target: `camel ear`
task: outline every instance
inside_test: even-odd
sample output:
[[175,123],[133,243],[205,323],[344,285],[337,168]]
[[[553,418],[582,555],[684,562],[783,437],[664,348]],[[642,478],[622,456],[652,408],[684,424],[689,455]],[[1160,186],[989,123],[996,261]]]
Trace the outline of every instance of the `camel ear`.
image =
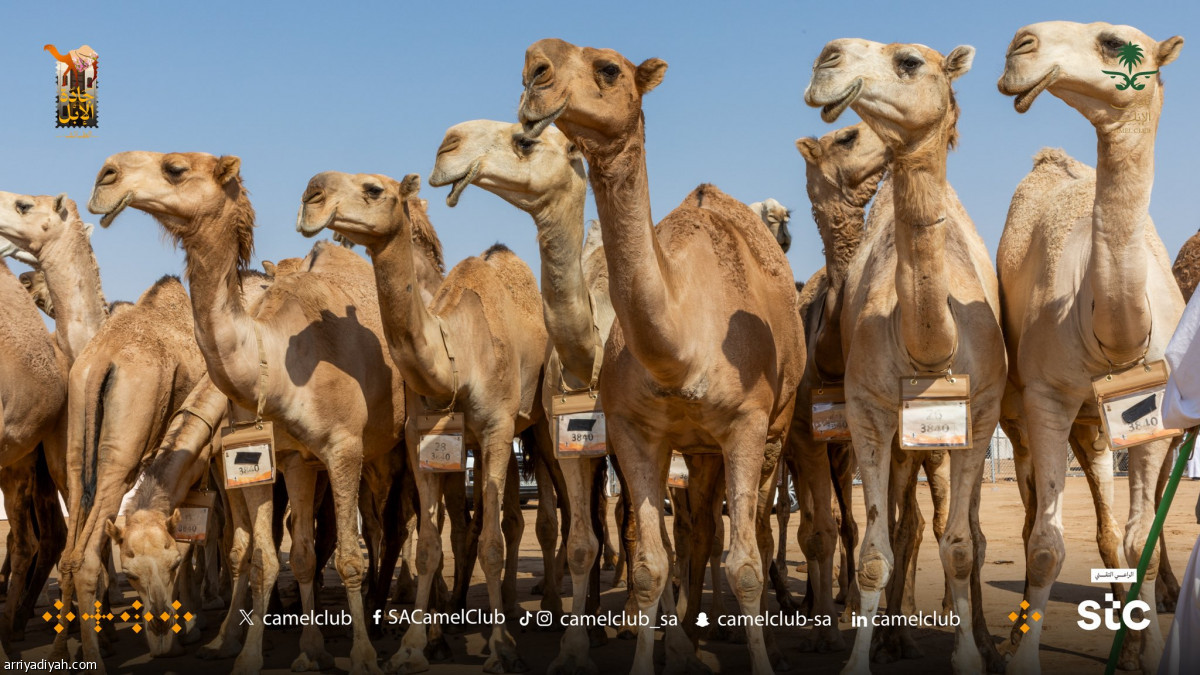
[[644,95],[658,86],[662,81],[668,66],[666,62],[657,58],[651,58],[637,66],[635,80],[639,93]]
[[105,532],[113,542],[119,545],[123,542],[123,533],[120,527],[115,524],[112,519],[106,519],[105,524]]
[[181,514],[178,508],[176,508],[166,522],[167,531],[172,535],[174,535],[177,527],[181,519]]
[[95,226],[93,223],[83,223],[83,231],[86,237],[90,240],[93,234]]
[[274,263],[270,261],[265,260],[261,263],[265,273],[269,277],[274,277],[276,272],[276,267]]
[[418,196],[421,185],[421,180],[419,174],[412,173],[405,176],[401,183],[400,190],[400,196],[403,201]]
[[975,49],[971,46],[964,45],[955,48],[946,57],[944,63],[944,68],[950,79],[952,81],[969,71],[973,63],[973,59],[975,54]]
[[66,193],[60,193],[55,197],[54,208],[55,212],[59,214],[62,219],[65,220],[69,217],[69,212],[67,207],[68,197]]
[[817,165],[821,152],[819,142],[816,138],[810,137],[796,139],[796,146],[798,150],[808,164]]
[[1159,68],[1174,61],[1177,57],[1183,45],[1184,39],[1180,36],[1175,36],[1159,43],[1158,48],[1157,60]]
[[228,155],[219,158],[215,174],[216,181],[220,185],[224,185],[233,180],[238,179],[240,171],[240,158],[236,156]]

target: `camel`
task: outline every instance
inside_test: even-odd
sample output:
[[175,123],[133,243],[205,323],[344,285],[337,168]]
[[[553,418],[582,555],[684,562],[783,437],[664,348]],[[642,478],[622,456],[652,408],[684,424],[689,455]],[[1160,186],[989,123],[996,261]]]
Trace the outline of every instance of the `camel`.
[[757,213],[785,253],[789,251],[792,239],[788,226],[792,212],[772,197],[760,202],[755,202],[748,205],[751,210]]
[[[240,176],[240,158],[199,153],[160,153],[135,151],[111,155],[100,170],[88,207],[106,227],[126,206],[146,211],[185,249],[197,341],[212,382],[233,402],[275,425],[277,458],[293,502],[291,563],[305,611],[312,610],[315,567],[312,504],[317,472],[306,460],[325,465],[332,488],[337,525],[336,567],[347,594],[353,634],[350,673],[379,673],[367,632],[361,590],[365,571],[357,537],[357,504],[362,462],[392,450],[401,436],[405,415],[402,381],[385,348],[370,264],[345,248],[317,243],[304,270],[277,279],[254,306],[246,305],[239,280],[252,252],[254,215]],[[254,613],[263,615],[280,565],[271,538],[271,486],[238,488],[252,523],[253,549],[250,574]],[[225,630],[202,652],[207,657],[237,656],[233,672],[254,674],[262,669],[262,623],[249,625],[243,646]],[[332,660],[316,627],[306,627],[300,637],[301,652],[292,668],[328,667]]]
[[[312,177],[304,194],[297,229],[308,237],[328,228],[367,248],[373,261],[388,347],[409,389],[409,403],[425,410],[455,410],[464,413],[464,444],[480,448],[476,485],[482,486],[482,528],[479,541],[481,563],[486,577],[491,610],[507,609],[501,578],[506,558],[501,522],[502,500],[516,479],[512,443],[515,436],[539,421],[535,404],[548,337],[532,271],[504,246],[497,244],[480,256],[463,260],[451,270],[428,305],[420,291],[422,277],[414,268],[414,222],[409,203],[419,189],[419,177],[413,173],[400,182],[382,175],[327,172]],[[419,433],[414,422],[405,427],[410,463],[420,497],[417,598],[415,608],[426,610],[441,551],[435,516],[446,482],[462,482],[458,473],[444,474],[418,470]],[[526,670],[505,621],[493,623],[488,639],[489,655],[484,665],[485,672],[521,672]],[[426,667],[427,626],[414,620],[388,665],[390,671],[417,672]],[[436,236],[421,213],[422,227],[428,227],[427,239]]]
[[[554,38],[535,43],[526,51],[520,117],[528,136],[536,138],[552,122],[578,147],[588,163],[604,238],[611,299],[616,317],[606,348],[600,386],[609,439],[627,484],[637,526],[637,546],[632,559],[632,590],[648,625],[639,627],[633,672],[652,673],[654,633],[661,598],[664,614],[676,614],[674,595],[668,586],[670,563],[661,537],[663,494],[672,447],[688,453],[714,453],[724,461],[731,544],[724,570],[743,613],[756,614],[765,607],[764,580],[772,546],[767,514],[780,451],[790,423],[805,356],[792,272],[782,251],[750,209],[710,185],[701,185],[655,228],[650,211],[641,98],[662,81],[667,64],[652,58],[637,66],[613,50],[582,48]],[[692,644],[678,625],[664,628],[668,662],[701,667]],[[754,672],[763,675],[773,670],[762,626],[746,628]],[[710,509],[697,509],[697,529],[702,540],[713,528]],[[698,541],[701,552],[711,543]]]
[[45,276],[45,282],[55,314],[55,338],[70,363],[74,363],[89,342],[108,318],[108,306],[102,291],[99,270],[90,242],[92,226],[81,221],[75,202],[63,194],[56,196],[29,196],[0,193],[0,202],[15,202],[15,209],[0,215],[0,235],[34,258],[30,263]]
[[[1016,111],[1025,113],[1039,94],[1046,90],[1080,112],[1096,129],[1098,146],[1095,172],[1058,150],[1043,149],[1034,159],[1034,168],[1016,189],[997,255],[1004,306],[1005,333],[1011,366],[1004,416],[1017,459],[1018,481],[1026,507],[1026,598],[1032,610],[1045,614],[1050,591],[1065,558],[1061,511],[1066,458],[1061,449],[1067,442],[1098,481],[1092,487],[1099,521],[1098,542],[1106,567],[1122,567],[1117,547],[1119,529],[1112,513],[1111,453],[1101,432],[1092,381],[1133,365],[1159,360],[1185,305],[1170,268],[1170,260],[1148,213],[1153,177],[1154,144],[1164,96],[1159,75],[1120,88],[1112,73],[1136,65],[1140,75],[1153,74],[1176,59],[1184,42],[1178,35],[1158,43],[1133,27],[1100,23],[1044,22],[1020,28],[1009,47],[999,90],[1013,98]],[[1138,561],[1155,513],[1155,485],[1172,443],[1166,438],[1130,448],[1130,506],[1123,543],[1126,561]],[[1157,562],[1153,557],[1139,597],[1150,605],[1148,630],[1129,634],[1120,667],[1155,672],[1163,646],[1155,609]],[[1039,672],[1038,647],[1047,618],[1029,625],[1009,665],[1009,672]]]
[[22,285],[29,293],[38,308],[48,317],[54,319],[53,301],[46,284],[44,273],[40,269],[28,272],[23,272],[18,277]]
[[[808,562],[809,593],[804,597],[815,616],[834,616],[833,563],[840,528],[846,560],[841,567],[847,580],[841,588],[852,606],[856,600],[851,575],[857,531],[849,501],[855,467],[849,443],[825,443],[813,440],[811,390],[826,385],[839,385],[844,376],[840,319],[843,296],[841,290],[848,269],[862,239],[865,210],[890,161],[890,152],[883,142],[864,122],[815,138],[801,138],[795,143],[806,164],[806,183],[813,215],[824,245],[826,265],[808,280],[798,298],[809,353],[786,449],[789,463],[796,467],[798,494],[811,496],[801,500],[802,517],[797,537]],[[808,646],[819,651],[840,650],[845,646],[836,622],[829,625],[814,625],[814,643]],[[831,506],[834,484],[840,504],[841,528],[837,526]]]
[[[945,56],[923,45],[877,43],[859,39],[839,39],[826,44],[814,64],[812,78],[804,94],[807,105],[822,108],[822,120],[832,122],[850,106],[893,152],[891,190],[877,196],[859,253],[853,258],[844,281],[840,326],[845,366],[846,413],[863,482],[868,520],[858,561],[858,587],[866,627],[858,630],[845,673],[868,673],[873,626],[882,593],[896,565],[893,553],[907,561],[910,541],[890,541],[888,523],[879,515],[889,508],[889,486],[903,477],[891,475],[892,449],[897,440],[901,382],[920,374],[969,377],[971,447],[952,451],[950,511],[939,550],[959,620],[951,663],[956,673],[983,671],[982,647],[992,663],[999,659],[986,632],[977,578],[987,545],[978,526],[980,483],[989,440],[999,416],[1006,366],[999,320],[998,287],[987,250],[946,178],[946,157],[957,138],[958,109],[951,83],[969,70],[975,53],[971,46],[957,47]],[[900,613],[903,577],[889,586],[888,613]],[[914,473],[924,451],[910,453],[909,471]]]
[[1196,288],[1200,283],[1200,231],[1188,238],[1180,250],[1172,267],[1173,273],[1182,292],[1185,302],[1189,301]]
[[[543,308],[550,342],[541,397],[547,419],[551,419],[553,398],[566,392],[593,388],[603,360],[603,351],[614,317],[607,284],[607,268],[598,231],[589,232],[589,249],[584,256],[584,208],[587,188],[583,157],[559,130],[549,128],[537,139],[526,137],[521,124],[476,119],[450,127],[440,147],[430,181],[433,186],[454,184],[453,201],[469,181],[497,195],[532,216],[538,233]],[[596,519],[604,517],[604,504],[595,502],[594,482],[605,460],[601,458],[559,458],[550,463],[565,492],[569,522],[565,545],[572,582],[572,612],[578,615],[595,610],[599,600],[589,579],[600,551]],[[568,627],[560,644],[560,651],[549,672],[596,672],[588,656],[589,636],[585,626]],[[558,589],[555,577],[548,574],[543,602]],[[549,522],[538,531],[548,530],[549,547],[553,549],[555,529]],[[553,502],[540,504],[538,509],[553,509]]]
[[[33,530],[30,493],[33,484],[27,479],[33,472],[39,454],[45,453],[49,465],[61,464],[60,420],[67,401],[65,360],[57,350],[28,294],[5,264],[0,263],[0,345],[0,367],[7,375],[0,379],[0,466],[0,484],[11,529],[19,534]],[[33,554],[27,536],[13,536],[11,542],[23,544],[9,551],[10,563],[4,625],[10,627],[30,571]],[[60,524],[56,530],[42,522],[43,539],[37,542],[38,567],[44,566],[47,574],[57,558],[63,544],[62,516],[54,505]],[[42,570],[35,568],[29,581],[35,583]],[[8,660],[0,642],[0,660]],[[42,585],[32,589],[35,598]]]

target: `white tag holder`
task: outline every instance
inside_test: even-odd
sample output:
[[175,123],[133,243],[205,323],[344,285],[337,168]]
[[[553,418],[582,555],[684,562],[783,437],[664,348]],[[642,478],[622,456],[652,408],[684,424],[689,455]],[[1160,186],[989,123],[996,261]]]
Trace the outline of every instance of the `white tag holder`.
[[912,375],[900,379],[899,442],[901,450],[947,450],[966,449],[972,447],[969,374],[952,374],[925,376]]
[[256,485],[272,484],[276,480],[273,426],[269,420],[235,425],[222,429],[222,472],[226,489],[236,489]]
[[180,518],[175,528],[174,535],[174,541],[188,543],[202,543],[206,541],[212,511],[215,504],[215,493],[211,491],[203,491],[191,490],[185,497],[182,503],[178,508]]
[[1182,430],[1165,428],[1163,423],[1162,406],[1169,372],[1165,361],[1161,360],[1150,363],[1141,363],[1118,373],[1111,373],[1092,382],[1097,399],[1102,426],[1113,450],[1124,449],[1152,441],[1182,435]]
[[551,401],[550,413],[555,425],[554,429],[556,458],[564,459],[604,457],[607,453],[605,416],[600,404],[599,394],[592,390],[577,392],[555,394]]
[[673,453],[671,458],[667,480],[667,486],[677,488],[687,488],[689,479],[689,474],[687,465],[684,456],[679,453]]
[[464,442],[465,422],[463,413],[459,412],[444,413],[418,415],[416,421],[419,438],[418,461],[418,470],[425,472],[442,473],[465,472],[467,455]]
[[811,429],[813,440],[817,442],[850,442],[851,436],[845,411],[846,407],[844,389],[840,386],[832,387],[823,387],[811,389]]

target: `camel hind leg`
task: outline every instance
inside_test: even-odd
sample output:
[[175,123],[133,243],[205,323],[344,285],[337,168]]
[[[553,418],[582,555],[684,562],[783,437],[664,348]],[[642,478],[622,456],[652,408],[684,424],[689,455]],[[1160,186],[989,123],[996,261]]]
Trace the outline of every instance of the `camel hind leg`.
[[[300,453],[291,452],[283,456],[281,463],[282,473],[288,485],[292,515],[290,564],[298,586],[303,615],[311,615],[315,608],[314,578],[316,571],[314,532],[314,494],[316,490],[316,471],[306,464]],[[310,625],[302,627],[299,643],[300,653],[292,663],[292,671],[297,672],[328,669],[333,666],[333,657],[325,650],[324,639],[318,627]]]

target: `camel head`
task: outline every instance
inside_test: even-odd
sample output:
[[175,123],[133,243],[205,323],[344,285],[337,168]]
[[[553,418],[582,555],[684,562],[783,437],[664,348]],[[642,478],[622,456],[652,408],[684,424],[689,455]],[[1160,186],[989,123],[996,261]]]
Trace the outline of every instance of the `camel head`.
[[772,235],[780,245],[785,254],[790,248],[792,238],[788,226],[792,212],[772,197],[760,202],[756,202],[748,205],[763,221]]
[[526,135],[521,124],[484,120],[459,123],[448,130],[438,151],[435,166],[429,178],[431,186],[455,185],[447,198],[447,205],[454,206],[467,184],[474,184],[499,196],[523,211],[535,214],[570,197],[583,199],[586,193],[586,173],[582,156],[572,142],[557,128],[547,128],[536,138]]
[[537,137],[553,122],[587,153],[603,150],[639,131],[642,119],[641,98],[662,81],[668,64],[653,57],[637,66],[614,50],[579,47],[558,39],[545,39],[533,44],[527,49],[522,77],[524,91],[521,98],[519,117],[530,137]]
[[411,219],[409,200],[417,197],[420,187],[420,177],[416,174],[410,174],[400,181],[378,174],[351,174],[333,171],[316,174],[310,181],[303,195],[296,228],[306,237],[314,236],[326,228],[340,234],[353,243],[363,245],[373,252],[379,250],[400,231],[403,219]]
[[57,196],[31,196],[0,192],[0,236],[28,255],[23,256],[14,252],[12,257],[35,266],[45,257],[46,251],[70,233],[80,233],[84,236],[90,236],[91,227],[81,221],[75,202],[62,193]]
[[40,269],[19,274],[19,279],[22,285],[30,294],[38,308],[50,318],[54,319],[54,311],[52,299],[45,281],[45,275]]
[[236,232],[239,263],[248,263],[253,247],[253,210],[242,186],[239,157],[233,156],[215,156],[204,153],[160,153],[144,151],[130,151],[112,155],[106,160],[97,177],[88,206],[90,212],[101,215],[100,225],[107,228],[126,206],[143,211],[154,217],[171,236],[185,242],[198,233],[200,223],[212,223]]
[[831,41],[824,48],[814,64],[812,78],[803,96],[809,106],[820,107],[823,121],[833,123],[847,107],[851,108],[891,147],[910,146],[938,132],[945,134],[947,145],[953,145],[958,111],[952,91],[952,82],[971,68],[975,49],[969,46],[957,47],[945,56],[925,45],[896,43],[886,44],[851,38]]
[[891,151],[866,123],[861,122],[829,133],[819,138],[809,137],[798,139],[795,144],[806,163],[807,188],[810,198],[814,202],[838,199],[852,206],[864,207],[874,195],[877,185],[891,161]]
[[180,515],[177,509],[170,517],[154,509],[138,509],[127,516],[125,526],[121,528],[110,519],[105,522],[105,532],[120,549],[122,569],[145,606],[145,611],[156,617],[144,623],[146,638],[152,655],[156,657],[182,654],[182,649],[174,632],[170,630],[172,623],[158,618],[164,611],[173,616],[178,612],[171,606],[176,596],[176,575],[183,558],[173,537],[174,530],[179,521]]
[[1149,101],[1160,91],[1158,70],[1175,59],[1183,46],[1183,38],[1176,36],[1159,43],[1133,27],[1099,22],[1088,24],[1063,21],[1034,23],[1018,30],[1008,49],[1004,71],[997,85],[1002,94],[1014,96],[1014,107],[1021,113],[1027,111],[1037,96],[1046,90],[1078,110],[1094,124],[1116,121],[1125,116],[1124,110],[1138,101]]

